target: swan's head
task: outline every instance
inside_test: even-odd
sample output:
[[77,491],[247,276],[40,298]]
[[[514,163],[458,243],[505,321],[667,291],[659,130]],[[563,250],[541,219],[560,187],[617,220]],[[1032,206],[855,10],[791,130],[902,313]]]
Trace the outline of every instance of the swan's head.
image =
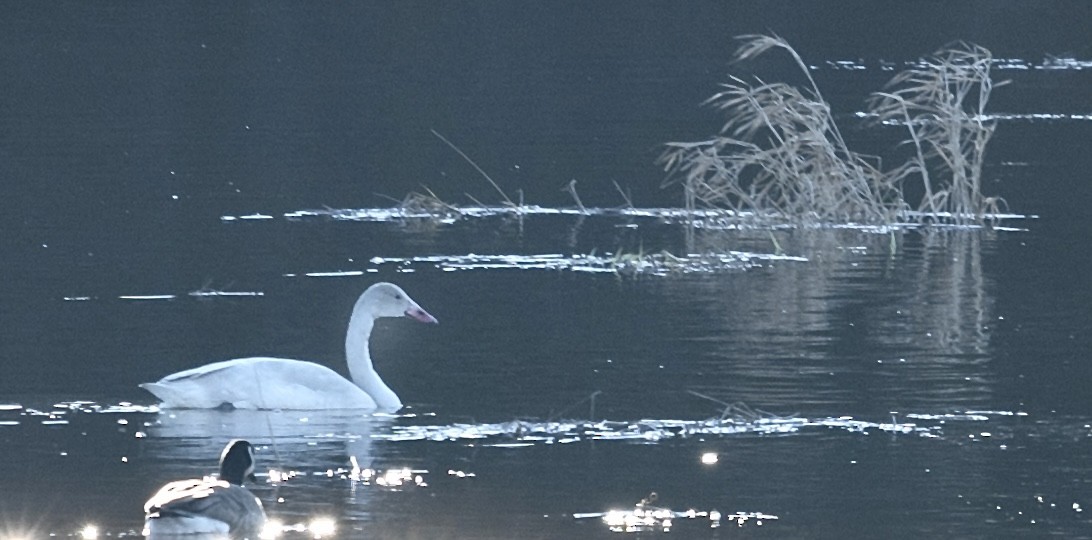
[[433,316],[424,310],[399,287],[391,283],[381,282],[371,286],[362,294],[356,305],[355,310],[366,310],[373,318],[388,317],[408,317],[424,323],[434,323],[438,322]]
[[231,441],[225,448],[220,459],[220,479],[231,484],[242,485],[245,480],[256,481],[254,474],[255,464],[252,445],[247,441],[239,439]]

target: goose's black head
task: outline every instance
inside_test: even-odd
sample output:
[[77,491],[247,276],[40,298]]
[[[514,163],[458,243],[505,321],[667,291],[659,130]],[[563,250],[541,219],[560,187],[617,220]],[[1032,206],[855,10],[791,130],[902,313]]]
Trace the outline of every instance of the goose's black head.
[[220,459],[220,479],[229,483],[241,486],[245,480],[256,481],[254,474],[255,464],[252,445],[248,441],[242,440],[232,440],[225,448]]

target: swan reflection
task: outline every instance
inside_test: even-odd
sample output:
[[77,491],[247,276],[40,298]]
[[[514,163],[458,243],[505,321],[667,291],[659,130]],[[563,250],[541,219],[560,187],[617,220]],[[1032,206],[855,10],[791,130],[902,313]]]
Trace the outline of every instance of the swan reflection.
[[[216,451],[227,439],[246,438],[274,455],[265,458],[268,463],[306,468],[317,465],[316,459],[330,451],[341,451],[366,467],[372,462],[372,435],[388,428],[394,417],[350,410],[312,411],[277,411],[243,410],[223,411],[194,409],[190,410],[164,410],[146,430],[148,439],[170,440],[171,444],[151,445],[155,452],[161,452],[165,462]],[[321,465],[326,469],[328,462]]]
[[148,450],[156,454],[157,462],[190,468],[194,456],[207,455],[223,445],[226,440],[242,438],[252,441],[262,454],[262,462],[268,465],[266,477],[271,484],[284,484],[296,476],[346,470],[350,467],[361,469],[370,467],[374,459],[373,440],[377,432],[388,431],[394,417],[357,411],[276,411],[242,410],[224,411],[191,409],[187,410],[163,410],[147,429]]

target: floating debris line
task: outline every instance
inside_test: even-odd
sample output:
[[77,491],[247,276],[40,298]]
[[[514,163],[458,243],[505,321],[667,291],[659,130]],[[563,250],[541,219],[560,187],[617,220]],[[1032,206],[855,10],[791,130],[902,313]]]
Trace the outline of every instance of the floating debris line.
[[[119,300],[138,302],[161,301],[172,301],[186,296],[197,299],[232,298],[254,298],[266,296],[263,291],[229,291],[205,288],[188,292],[184,295],[180,294],[164,294],[120,295],[115,298]],[[61,298],[66,302],[87,302],[100,300],[99,296],[80,295],[82,296],[66,296]]]
[[[470,205],[466,206],[444,205],[440,210],[430,207],[406,207],[343,209],[322,209],[300,210],[285,213],[281,216],[290,221],[314,219],[384,223],[414,221],[425,221],[440,225],[449,225],[464,219],[513,218],[563,216],[578,218],[596,217],[635,220],[650,220],[663,224],[687,225],[695,228],[719,230],[754,229],[757,216],[754,212],[709,208],[705,209],[659,208],[546,207],[535,205]],[[905,216],[909,221],[880,226],[851,223],[845,224],[817,224],[807,228],[850,229],[882,234],[900,230],[913,230],[939,227],[935,223],[927,225],[911,220],[921,216],[921,212],[907,212]],[[996,226],[999,221],[1032,219],[1038,216],[1012,213],[983,214],[984,220],[993,224],[995,230],[1024,231],[1019,228],[1006,229]],[[773,216],[761,228],[783,230],[801,229],[800,224],[780,223]],[[253,216],[223,215],[220,219],[224,222],[249,221],[254,220]],[[971,230],[983,229],[983,225],[973,224],[945,227]],[[961,217],[950,213],[938,213],[937,217],[948,218]],[[640,224],[629,222],[626,227],[637,228]],[[872,114],[861,112],[856,115],[864,118]],[[262,214],[262,221],[275,218]]]
[[485,255],[479,254],[403,257],[374,257],[368,261],[372,266],[363,270],[316,271],[301,273],[285,273],[283,277],[354,277],[376,272],[379,268],[393,266],[400,272],[412,272],[416,266],[426,266],[446,271],[491,270],[505,269],[566,271],[592,273],[638,274],[663,276],[672,274],[711,273],[766,266],[773,262],[808,262],[806,257],[776,254],[730,251],[722,253],[674,255],[666,251],[655,253],[635,253],[575,254]]
[[[451,206],[451,210],[444,215],[431,211],[417,210],[400,207],[380,208],[301,210],[285,213],[283,217],[290,220],[301,220],[311,218],[321,218],[346,221],[387,222],[411,219],[438,219],[443,223],[452,223],[458,218],[481,218],[531,216],[563,216],[584,217],[589,216],[623,218],[649,218],[675,223],[689,223],[693,220],[747,218],[752,216],[754,212],[740,212],[724,209],[695,209],[654,207],[650,208],[615,208],[587,207],[583,209],[563,207],[545,207],[537,205],[505,206],[495,205],[473,205],[469,206]],[[1013,213],[986,216],[992,219],[1024,219],[1032,216]],[[236,216],[226,215],[221,217],[221,221],[247,220],[249,216]],[[920,223],[905,223],[904,227],[920,227]],[[868,113],[858,113],[858,117],[875,116]],[[274,219],[271,215],[262,219]],[[448,214],[450,219],[442,219]]]
[[159,294],[157,295],[124,295],[118,296],[118,299],[125,300],[133,300],[137,301],[152,300],[171,300],[177,297],[173,294]]
[[709,528],[719,528],[724,520],[741,527],[752,521],[759,527],[766,521],[778,520],[778,516],[757,512],[737,512],[725,515],[717,510],[701,511],[694,509],[679,511],[655,505],[658,499],[657,492],[652,492],[631,509],[602,512],[574,513],[572,518],[579,519],[600,518],[612,532],[627,533],[636,533],[654,531],[670,532],[677,520],[707,520]]
[[373,434],[373,438],[392,441],[471,441],[478,446],[508,448],[533,446],[541,444],[566,444],[584,441],[623,441],[643,443],[655,443],[663,440],[699,436],[725,436],[741,434],[791,434],[814,428],[839,429],[853,433],[867,434],[873,432],[914,435],[925,437],[939,437],[940,427],[896,422],[870,422],[844,417],[814,419],[791,417],[776,417],[752,419],[661,420],[647,419],[632,422],[614,421],[557,421],[545,422],[517,421],[489,424],[470,424],[393,426],[389,434]]
[[[649,218],[679,222],[727,215],[733,212],[719,209],[694,210],[690,211],[682,208],[607,208],[593,207],[579,208],[547,207],[536,205],[469,205],[465,206],[445,205],[441,211],[431,207],[425,208],[404,206],[385,208],[337,209],[306,209],[284,213],[283,218],[290,220],[301,220],[318,218],[344,221],[385,222],[408,220],[435,220],[441,223],[452,223],[462,218],[522,217],[527,216],[571,216],[578,217],[589,216],[635,218]],[[243,216],[223,215],[220,219],[225,222],[253,220],[253,216]],[[272,216],[263,215],[263,219],[272,219]]]
[[[1092,114],[1078,113],[991,113],[973,117],[983,121],[1017,121],[1038,122],[1069,121],[1088,121],[1092,120]],[[858,111],[853,114],[856,118],[868,119],[879,118],[878,114],[866,111]],[[907,122],[901,121],[883,120],[881,124],[892,126],[905,126]]]
[[369,262],[377,266],[392,264],[403,266],[418,264],[428,264],[445,271],[495,269],[520,269],[565,270],[577,272],[608,273],[634,273],[660,275],[672,273],[708,273],[729,270],[741,270],[762,265],[774,261],[808,262],[806,257],[736,251],[710,254],[688,254],[684,256],[676,256],[666,251],[655,253],[632,253],[578,254],[569,256],[558,254],[512,255],[485,255],[473,254],[449,256],[427,256],[407,258],[394,258],[374,257]]
[[[1092,60],[1079,59],[1072,57],[1058,57],[1049,55],[1037,63],[1032,60],[1017,58],[994,58],[991,63],[994,68],[1001,70],[1029,71],[1033,70],[1054,71],[1080,71],[1092,68]],[[867,61],[860,59],[854,60],[825,60],[822,67],[814,65],[809,66],[810,70],[814,71],[822,69],[841,71],[860,71],[878,69],[885,71],[893,71],[900,67],[924,68],[928,67],[928,63],[920,60],[902,61],[879,60]]]
[[756,512],[741,512],[725,515],[718,511],[701,511],[691,508],[681,512],[654,504],[658,499],[656,492],[652,492],[630,509],[616,509],[606,512],[591,512],[572,514],[573,519],[601,518],[607,527],[614,532],[634,532],[657,531],[670,532],[675,525],[675,521],[683,519],[694,520],[709,520],[709,528],[714,529],[721,526],[722,519],[742,527],[752,520],[760,527],[764,520],[778,520],[778,516]]
[[[944,413],[893,413],[889,421],[869,421],[847,416],[812,418],[796,416],[776,416],[770,413],[733,405],[720,416],[697,420],[667,419],[643,419],[631,421],[603,420],[516,420],[493,423],[412,424],[436,416],[432,413],[397,415],[400,422],[368,434],[369,439],[393,442],[413,441],[458,442],[476,447],[515,448],[569,444],[593,441],[614,441],[639,444],[656,444],[661,442],[691,438],[707,439],[749,434],[770,435],[788,435],[821,430],[834,430],[863,435],[881,434],[937,438],[944,436],[944,430],[958,423],[984,423],[1000,417],[1027,418],[1029,413],[1023,411],[973,410]],[[0,425],[13,426],[34,417],[34,422],[64,422],[76,414],[157,414],[162,412],[158,406],[131,403],[101,404],[89,401],[64,401],[42,408],[16,403],[0,403]],[[364,469],[354,464],[353,468],[335,471],[337,475],[346,475],[356,480],[370,480],[391,472]],[[312,440],[339,439],[348,435],[335,432],[311,433]],[[411,470],[412,476],[403,478],[403,482],[421,484],[417,476],[428,471]],[[975,428],[976,437],[991,438],[991,432]],[[393,485],[393,475],[382,480]],[[265,413],[280,414],[279,410]]]
[[264,292],[260,291],[226,291],[207,289],[193,291],[187,294],[192,297],[202,298],[225,297],[255,297],[264,296]]

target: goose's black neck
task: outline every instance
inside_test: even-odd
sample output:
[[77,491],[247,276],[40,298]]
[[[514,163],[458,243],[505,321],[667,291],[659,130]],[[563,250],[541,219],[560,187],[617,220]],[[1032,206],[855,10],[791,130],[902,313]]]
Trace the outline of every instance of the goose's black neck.
[[243,485],[245,479],[253,474],[254,466],[253,452],[250,443],[244,440],[235,440],[228,444],[221,457],[219,479],[234,485]]

